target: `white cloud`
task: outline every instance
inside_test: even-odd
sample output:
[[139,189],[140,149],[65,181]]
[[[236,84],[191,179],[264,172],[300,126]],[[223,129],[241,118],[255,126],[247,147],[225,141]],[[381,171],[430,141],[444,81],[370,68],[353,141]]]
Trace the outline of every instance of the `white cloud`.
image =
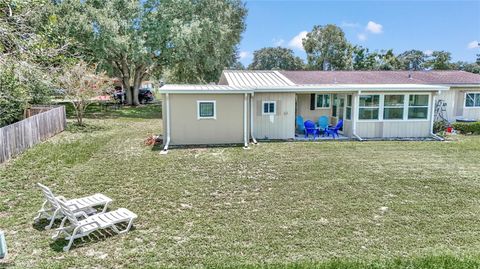
[[246,51],[241,51],[239,54],[240,59],[242,59],[249,58],[250,56],[250,52]]
[[356,28],[360,27],[360,24],[359,23],[343,22],[342,22],[341,26],[345,28]]
[[430,56],[434,53],[433,52],[432,50],[425,50],[424,53],[425,55]]
[[282,46],[284,44],[285,40],[283,39],[273,39],[273,42],[274,46]]
[[357,33],[357,37],[360,41],[364,41],[367,40],[367,35],[363,33],[359,33],[358,35]]
[[473,41],[469,43],[468,43],[467,47],[470,49],[480,48],[480,42],[476,40]]
[[300,50],[304,50],[302,42],[303,37],[304,38],[306,38],[308,32],[306,31],[302,31],[290,40],[289,45],[290,47],[295,48]]
[[383,32],[383,26],[380,24],[376,23],[372,21],[367,22],[366,31],[370,32],[374,34],[379,34]]

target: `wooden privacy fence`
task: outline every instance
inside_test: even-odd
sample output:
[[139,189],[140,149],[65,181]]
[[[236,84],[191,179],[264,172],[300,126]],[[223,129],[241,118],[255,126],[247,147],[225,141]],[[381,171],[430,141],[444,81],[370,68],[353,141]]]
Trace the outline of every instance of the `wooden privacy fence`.
[[27,149],[56,134],[64,131],[66,124],[66,114],[64,105],[49,109],[48,111],[37,114],[23,120],[7,126],[0,128],[0,163],[4,162],[12,157],[21,153]]

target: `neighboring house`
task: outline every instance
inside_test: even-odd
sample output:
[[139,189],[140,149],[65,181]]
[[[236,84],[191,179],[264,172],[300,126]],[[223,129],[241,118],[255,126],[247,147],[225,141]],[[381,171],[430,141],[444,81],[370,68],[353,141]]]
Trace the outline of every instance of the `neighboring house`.
[[255,71],[243,71],[229,70],[223,72],[218,85],[165,85],[160,90],[163,99],[164,139],[167,149],[169,145],[244,143],[247,147],[250,140],[261,139],[295,139],[296,135],[295,119],[299,114],[306,120],[317,122],[318,118],[324,115],[329,117],[331,125],[344,119],[343,135],[350,138],[390,138],[431,137],[435,111],[442,111],[443,117],[452,122],[458,117],[480,120],[480,75],[459,71]]

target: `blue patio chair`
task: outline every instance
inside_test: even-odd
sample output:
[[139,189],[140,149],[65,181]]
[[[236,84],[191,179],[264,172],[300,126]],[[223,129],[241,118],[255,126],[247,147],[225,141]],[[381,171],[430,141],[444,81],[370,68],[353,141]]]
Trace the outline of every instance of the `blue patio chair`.
[[318,136],[318,128],[316,127],[314,122],[310,120],[306,120],[304,124],[305,130],[305,138],[308,138],[309,134],[312,134],[314,139]]
[[328,137],[331,134],[334,139],[336,134],[337,137],[339,137],[338,131],[343,127],[343,120],[339,120],[335,127],[330,127],[325,130],[325,131]]
[[300,115],[299,114],[296,118],[297,131],[300,133],[303,133],[305,129],[304,125],[304,121],[302,116]]
[[319,116],[318,123],[319,129],[319,133],[325,133],[325,130],[328,129],[329,123],[329,118],[326,116],[321,116],[320,118]]

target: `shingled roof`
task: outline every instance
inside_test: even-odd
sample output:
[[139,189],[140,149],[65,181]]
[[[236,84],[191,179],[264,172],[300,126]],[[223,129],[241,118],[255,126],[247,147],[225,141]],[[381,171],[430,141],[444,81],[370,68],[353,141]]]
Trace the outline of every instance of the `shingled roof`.
[[297,85],[314,84],[422,84],[449,85],[480,84],[480,75],[462,71],[278,71],[284,76]]

